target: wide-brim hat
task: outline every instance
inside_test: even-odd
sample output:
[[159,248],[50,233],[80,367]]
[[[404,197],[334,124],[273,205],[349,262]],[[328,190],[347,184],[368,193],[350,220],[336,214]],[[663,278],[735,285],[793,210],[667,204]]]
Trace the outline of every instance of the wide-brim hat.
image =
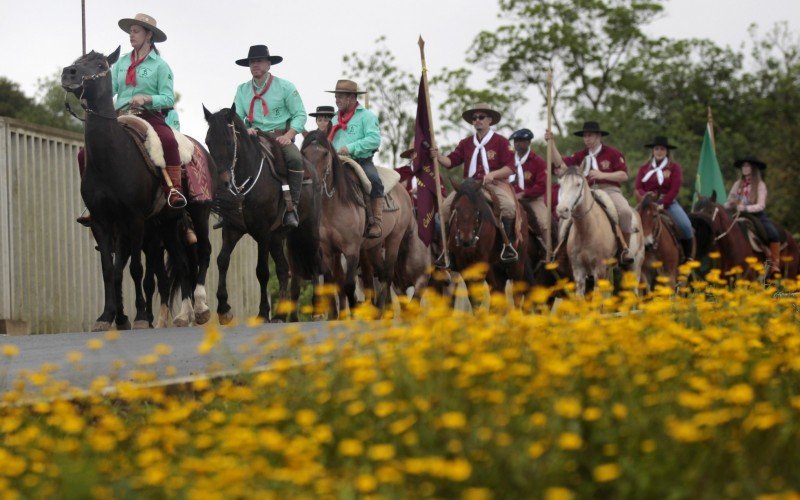
[[326,116],[333,117],[336,113],[336,112],[333,106],[318,106],[315,113],[309,113],[309,116],[313,117],[322,116]]
[[517,140],[530,141],[533,139],[534,135],[532,131],[526,128],[524,128],[514,132],[509,138],[510,141]]
[[339,92],[346,93],[350,93],[358,95],[365,94],[367,93],[367,91],[359,90],[358,84],[351,80],[341,79],[337,81],[337,82],[334,90],[328,90],[324,92],[331,93],[335,93]]
[[763,171],[767,168],[767,164],[764,162],[753,156],[747,156],[742,158],[735,161],[733,165],[737,168],[741,168],[744,163],[748,163],[752,165],[757,167],[758,169]]
[[601,129],[598,122],[592,121],[588,121],[584,123],[583,128],[579,131],[574,132],[575,136],[583,137],[587,133],[596,133],[606,137],[610,133]]
[[412,138],[409,144],[409,149],[408,149],[404,151],[400,154],[400,158],[407,159],[412,159],[416,152],[414,144],[414,139]]
[[133,25],[139,25],[149,30],[153,33],[152,42],[164,42],[167,38],[166,34],[158,28],[156,20],[151,16],[139,12],[134,18],[124,18],[119,20],[118,24],[121,29],[127,33],[130,33],[130,27]]
[[494,109],[490,104],[484,103],[478,103],[471,108],[466,110],[462,114],[462,118],[468,123],[472,124],[472,116],[474,113],[479,111],[484,112],[492,118],[492,125],[499,123],[502,117],[501,113]]
[[246,58],[239,59],[234,62],[238,65],[246,67],[249,66],[250,61],[254,59],[269,59],[270,64],[274,65],[279,63],[283,60],[283,56],[271,56],[268,47],[265,45],[254,45],[249,48],[248,55]]
[[653,148],[657,146],[661,146],[666,148],[670,150],[677,149],[678,146],[670,145],[667,137],[663,136],[655,136],[652,142],[643,146],[646,148]]

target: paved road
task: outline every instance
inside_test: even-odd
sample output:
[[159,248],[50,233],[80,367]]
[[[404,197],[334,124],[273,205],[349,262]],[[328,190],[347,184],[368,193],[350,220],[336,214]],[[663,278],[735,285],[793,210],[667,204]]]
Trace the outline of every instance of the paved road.
[[[236,370],[250,354],[243,353],[241,347],[247,345],[255,348],[257,339],[265,335],[278,341],[288,336],[285,324],[266,324],[251,328],[246,326],[224,327],[219,329],[223,335],[217,346],[207,355],[202,355],[197,351],[206,334],[204,327],[175,328],[119,332],[119,339],[108,341],[103,333],[68,333],[12,337],[0,336],[0,346],[11,344],[18,347],[19,354],[11,359],[0,352],[0,393],[7,391],[21,374],[38,372],[45,363],[55,367],[49,378],[68,381],[72,386],[84,388],[96,377],[113,373],[115,361],[123,360],[126,366],[118,371],[121,379],[129,379],[131,370],[158,370],[160,380],[184,378],[206,373],[212,363],[216,362],[222,370]],[[350,331],[339,322],[309,322],[295,324],[306,337],[308,343],[317,343],[329,338],[338,331]],[[136,365],[139,359],[153,352],[159,343],[171,347],[171,354],[161,356],[155,365],[142,367]],[[79,371],[68,359],[68,352],[82,352]],[[95,339],[103,340],[103,346],[98,350],[89,349],[89,342]],[[174,373],[165,373],[168,366],[175,367]]]

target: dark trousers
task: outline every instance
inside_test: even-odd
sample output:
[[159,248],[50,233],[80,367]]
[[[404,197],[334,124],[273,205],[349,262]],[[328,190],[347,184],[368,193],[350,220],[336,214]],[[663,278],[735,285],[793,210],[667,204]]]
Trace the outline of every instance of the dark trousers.
[[152,125],[160,139],[163,147],[165,162],[167,166],[179,166],[181,163],[177,142],[174,135],[173,130],[170,126],[166,124],[163,114],[160,112],[147,110],[139,115],[143,119]]
[[363,169],[371,183],[372,187],[370,194],[371,199],[384,197],[384,187],[371,157],[367,158],[358,158],[354,159]]
[[764,211],[752,215],[757,215],[766,233],[769,243],[780,242],[780,237],[777,229],[770,219],[766,215]]

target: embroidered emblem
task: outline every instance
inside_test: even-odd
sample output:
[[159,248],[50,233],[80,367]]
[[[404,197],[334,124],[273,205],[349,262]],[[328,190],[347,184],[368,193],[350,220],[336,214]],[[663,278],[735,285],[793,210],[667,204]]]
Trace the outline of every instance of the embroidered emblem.
[[487,150],[487,159],[489,160],[493,160],[497,155],[497,153],[493,150]]
[[602,160],[600,163],[600,168],[603,170],[608,170],[610,167],[610,162],[607,160]]
[[526,171],[525,173],[524,171],[524,176],[523,176],[525,180],[529,180],[533,177],[531,172]]
[[664,170],[663,173],[664,179],[669,179],[671,175],[671,171],[669,170]]
[[142,68],[139,72],[139,76],[144,77],[148,77],[150,74],[150,72],[148,68]]

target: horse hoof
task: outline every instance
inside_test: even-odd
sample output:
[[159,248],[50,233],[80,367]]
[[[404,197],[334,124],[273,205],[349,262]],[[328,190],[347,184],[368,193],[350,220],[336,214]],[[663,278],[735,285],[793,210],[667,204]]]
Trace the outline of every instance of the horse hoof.
[[131,329],[131,324],[129,320],[127,320],[120,324],[116,324],[116,328],[118,331],[129,330]]
[[233,314],[229,311],[230,312],[222,313],[218,314],[219,321],[220,325],[226,325],[230,323],[233,319]]
[[111,322],[105,321],[96,321],[93,325],[91,331],[94,332],[103,332],[111,330]]
[[136,330],[143,329],[147,329],[151,328],[150,324],[148,321],[144,320],[135,320],[133,324],[133,329]]
[[199,312],[195,312],[195,321],[197,325],[202,325],[206,323],[210,320],[211,314],[210,308]]
[[324,321],[325,319],[325,315],[321,314],[316,314],[312,316],[312,321]]
[[187,318],[175,318],[173,321],[173,325],[174,327],[178,327],[180,328],[189,326],[190,322]]
[[285,323],[285,321],[281,318],[274,318],[270,320],[270,323]]

